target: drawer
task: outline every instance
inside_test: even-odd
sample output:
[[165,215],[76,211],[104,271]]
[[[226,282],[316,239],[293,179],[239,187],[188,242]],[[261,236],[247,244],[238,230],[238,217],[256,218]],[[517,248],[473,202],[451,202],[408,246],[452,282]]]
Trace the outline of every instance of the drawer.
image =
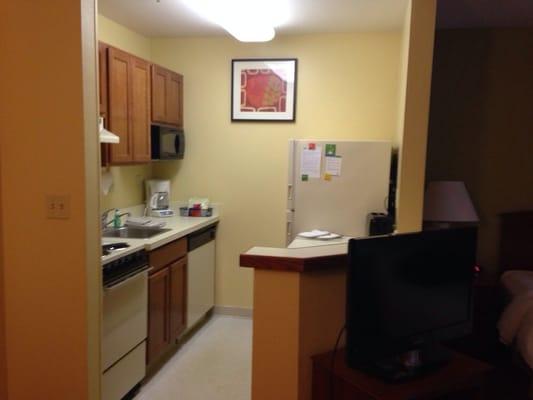
[[182,238],[161,247],[154,250],[149,253],[149,265],[154,269],[150,272],[153,273],[175,261],[180,258],[186,256],[187,252],[187,237]]
[[105,372],[102,377],[102,400],[120,400],[144,378],[146,370],[145,366],[146,350],[146,344],[144,341]]

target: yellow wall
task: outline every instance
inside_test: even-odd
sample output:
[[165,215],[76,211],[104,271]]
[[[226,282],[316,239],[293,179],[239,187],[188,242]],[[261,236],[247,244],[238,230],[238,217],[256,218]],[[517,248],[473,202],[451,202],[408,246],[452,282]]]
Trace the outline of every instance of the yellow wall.
[[151,164],[143,164],[141,165],[136,165],[116,167],[110,167],[114,182],[112,187],[107,195],[101,195],[101,209],[106,210],[112,208],[120,208],[138,205],[144,202],[144,181],[151,178],[152,174],[152,168]]
[[[399,134],[401,146],[399,156],[397,204],[397,231],[401,232],[418,231],[422,226],[422,218],[428,122],[433,54],[433,43],[435,28],[436,0],[412,0],[407,20],[409,27],[404,33],[403,59],[405,64],[405,52],[407,52],[407,68],[403,67],[403,75],[400,79],[405,86],[405,95],[401,95],[400,113],[405,115],[400,120],[404,125],[400,127]],[[408,45],[405,45],[405,38],[409,38]]]
[[[152,61],[184,74],[184,111],[187,146],[185,160],[154,164],[154,177],[172,179],[172,198],[185,199],[191,196],[206,196],[221,204],[221,219],[217,248],[217,304],[227,306],[252,307],[252,272],[239,268],[238,257],[240,253],[257,244],[268,246],[284,246],[284,239],[287,172],[287,143],[289,138],[380,139],[393,140],[396,134],[398,79],[401,32],[311,35],[277,37],[274,41],[264,44],[244,44],[229,38],[202,38],[158,39],[152,40]],[[295,123],[231,123],[230,116],[231,59],[249,57],[298,57],[297,106]]]
[[147,60],[151,60],[151,43],[150,39],[119,24],[100,14],[99,13],[97,21],[98,26],[97,27],[98,40],[103,41],[110,45],[115,46],[125,51]]
[[398,122],[396,134],[395,143],[398,149],[402,147],[403,140],[405,117],[405,103],[406,99],[408,63],[409,57],[411,23],[412,2],[409,0],[405,11],[404,22],[402,32],[400,61],[398,93],[399,107],[398,114]]
[[531,100],[533,96],[533,76],[531,72],[533,63],[533,29],[481,29],[438,31],[436,39],[435,58],[428,151],[427,180],[460,180],[465,182],[480,217],[480,224],[478,248],[478,262],[494,274],[499,268],[499,214],[504,212],[533,209],[533,119],[531,115]]
[[[111,167],[110,170],[113,176],[114,183],[108,195],[102,195],[101,200],[101,209],[128,207],[144,203],[144,180],[150,178],[152,173],[151,164],[143,164],[137,165],[117,167]],[[98,15],[98,40],[99,40],[150,61],[151,59],[151,40],[101,15]]]
[[[3,286],[0,291],[4,297],[6,334],[7,396],[8,400],[55,399],[88,399],[89,360],[88,351],[88,316],[87,287],[88,275],[98,274],[100,263],[89,265],[86,244],[89,237],[97,238],[97,230],[90,233],[86,223],[87,201],[85,160],[86,156],[86,129],[91,127],[95,149],[97,140],[95,91],[84,99],[84,85],[96,87],[94,61],[87,76],[82,69],[82,41],[87,40],[94,28],[94,15],[84,14],[88,36],[82,36],[81,2],[91,5],[86,1],[56,0],[52,8],[48,2],[10,2],[3,4],[0,25],[2,44],[1,77],[0,100],[1,105],[0,187],[1,201]],[[70,220],[46,219],[45,197],[49,194],[70,195]],[[91,102],[94,113],[85,121],[84,109]],[[85,48],[95,52],[94,41]],[[93,205],[97,208],[97,196]]]

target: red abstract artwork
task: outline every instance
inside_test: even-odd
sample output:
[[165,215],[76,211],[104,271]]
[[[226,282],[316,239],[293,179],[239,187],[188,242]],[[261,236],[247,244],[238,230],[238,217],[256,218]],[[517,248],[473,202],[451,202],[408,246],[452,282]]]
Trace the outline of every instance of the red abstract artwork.
[[271,69],[243,69],[241,72],[241,91],[240,112],[286,112],[287,87],[287,81],[283,78],[281,73]]

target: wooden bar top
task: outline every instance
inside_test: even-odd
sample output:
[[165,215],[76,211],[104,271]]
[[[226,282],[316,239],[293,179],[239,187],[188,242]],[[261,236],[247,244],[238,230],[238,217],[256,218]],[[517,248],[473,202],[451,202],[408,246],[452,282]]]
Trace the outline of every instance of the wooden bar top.
[[308,240],[296,239],[286,248],[254,247],[240,255],[240,266],[245,267],[258,269],[296,272],[302,273],[313,271],[338,269],[347,267],[347,249],[349,237],[329,242],[320,242],[316,240]]

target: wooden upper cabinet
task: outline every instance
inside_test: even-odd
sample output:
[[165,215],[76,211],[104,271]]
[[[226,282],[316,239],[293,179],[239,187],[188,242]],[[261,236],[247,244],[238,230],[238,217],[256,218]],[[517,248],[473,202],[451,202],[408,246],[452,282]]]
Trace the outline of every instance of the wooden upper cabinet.
[[107,89],[108,85],[107,62],[107,49],[108,47],[105,43],[99,42],[98,47],[98,62],[99,84],[99,114],[104,117],[106,123],[107,123],[108,105],[108,91]]
[[179,74],[156,65],[152,65],[152,122],[157,124],[172,125],[178,127],[183,127],[183,77]]
[[[98,42],[98,57],[99,99],[99,116],[104,117],[104,127],[108,128],[109,124],[108,119],[108,73],[107,50],[109,46],[106,43]],[[101,166],[105,166],[109,165],[110,159],[109,148],[110,144],[105,143],[100,144],[101,150]]]
[[152,65],[152,121],[159,123],[166,123],[166,110],[167,96],[166,92],[167,88],[167,71],[164,69],[156,65]]
[[109,128],[112,132],[120,137],[120,143],[110,146],[110,162],[114,164],[129,163],[133,162],[133,147],[131,137],[131,128],[129,107],[131,95],[130,83],[131,79],[131,56],[127,53],[111,47],[108,50],[108,86]]
[[103,165],[144,163],[151,162],[151,123],[173,126],[179,128],[183,128],[183,77],[179,74],[148,62],[99,41],[99,69],[100,115],[105,118],[105,127],[120,137],[120,144],[102,145],[102,159]]
[[151,159],[150,122],[150,64],[144,60],[131,56],[131,86],[130,113],[131,135],[133,143],[133,159],[137,162],[149,162]]
[[182,115],[183,111],[183,103],[182,99],[183,93],[183,80],[182,76],[174,72],[170,72],[169,75],[167,89],[167,120],[169,124],[175,125],[179,127],[183,127],[183,119]]
[[109,146],[109,164],[125,164],[149,162],[151,158],[150,135],[151,90],[150,63],[132,55],[112,47],[107,47],[107,56],[108,129],[120,137],[120,143]]

